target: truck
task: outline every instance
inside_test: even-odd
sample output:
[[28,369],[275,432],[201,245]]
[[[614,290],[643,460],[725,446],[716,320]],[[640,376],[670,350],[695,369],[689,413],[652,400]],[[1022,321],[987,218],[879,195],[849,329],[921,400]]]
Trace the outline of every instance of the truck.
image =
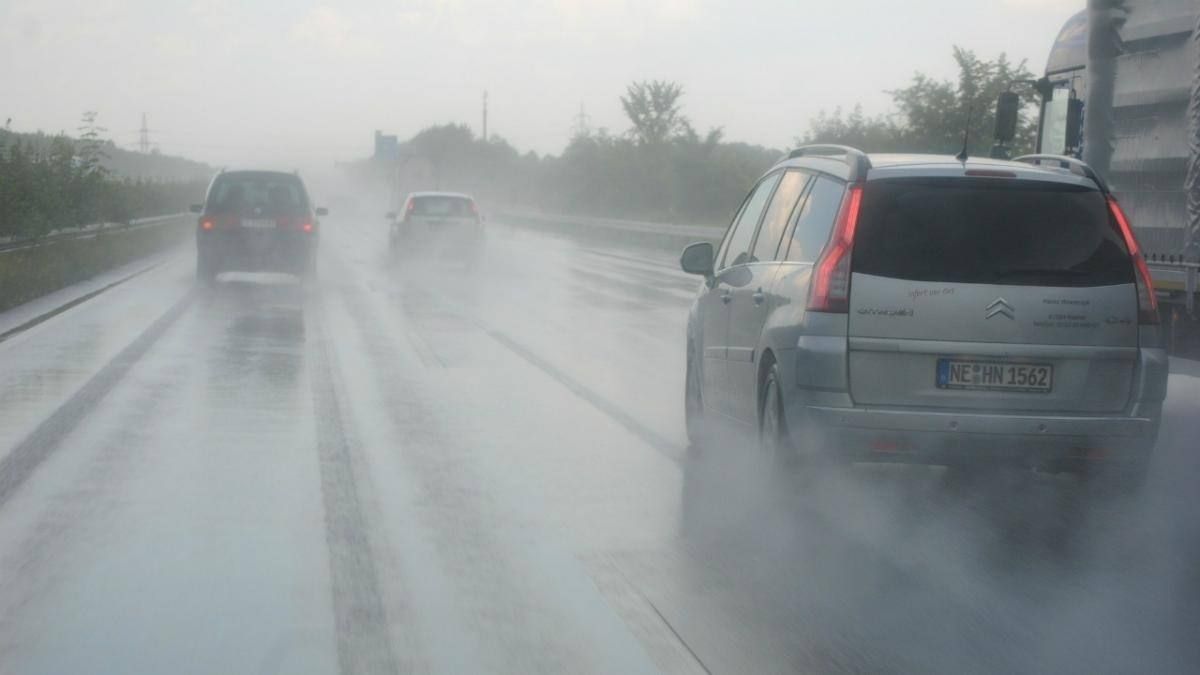
[[1089,0],[1086,7],[1066,21],[1051,49],[1043,76],[1035,81],[1014,83],[998,102],[995,156],[1005,156],[1014,134],[1018,95],[1013,90],[1023,85],[1035,88],[1038,103],[1035,153],[1081,159],[1106,181],[1130,218],[1152,272],[1168,346],[1173,353],[1200,354],[1200,323],[1197,319],[1197,277],[1200,272],[1200,0]]

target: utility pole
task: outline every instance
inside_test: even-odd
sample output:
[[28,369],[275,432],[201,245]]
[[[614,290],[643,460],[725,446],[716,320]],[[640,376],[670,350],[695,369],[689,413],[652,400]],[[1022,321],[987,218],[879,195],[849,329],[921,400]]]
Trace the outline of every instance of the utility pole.
[[150,131],[147,125],[146,113],[142,113],[141,127],[139,131],[139,144],[138,142],[139,151],[143,154],[149,154],[151,146],[149,135]]
[[482,138],[485,143],[488,139],[488,94],[487,90],[484,90],[482,98]]

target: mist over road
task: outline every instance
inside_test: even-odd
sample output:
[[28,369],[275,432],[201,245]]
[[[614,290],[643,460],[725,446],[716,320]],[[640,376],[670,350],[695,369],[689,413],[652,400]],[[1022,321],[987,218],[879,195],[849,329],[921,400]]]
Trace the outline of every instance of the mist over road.
[[935,468],[874,466],[781,476],[741,442],[702,453],[688,448],[683,432],[684,330],[697,280],[677,270],[677,251],[489,224],[486,254],[476,269],[452,260],[404,264],[389,259],[385,223],[335,215],[323,222],[319,281],[307,288],[281,276],[229,275],[209,289],[195,286],[192,248],[78,306],[0,342],[0,673],[346,673],[1193,672],[1200,667],[1200,530],[1194,497],[1200,480],[1200,364],[1174,361],[1160,444],[1145,496],[1103,501],[1062,477],[960,477]]

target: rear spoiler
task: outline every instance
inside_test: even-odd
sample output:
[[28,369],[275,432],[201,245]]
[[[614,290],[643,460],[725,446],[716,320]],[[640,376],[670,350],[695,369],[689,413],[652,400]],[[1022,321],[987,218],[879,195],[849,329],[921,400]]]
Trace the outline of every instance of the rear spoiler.
[[1044,154],[1031,154],[1014,158],[1012,161],[1030,164],[1035,166],[1050,165],[1056,165],[1060,168],[1069,170],[1073,173],[1090,179],[1097,184],[1101,191],[1107,194],[1110,190],[1102,178],[1086,163],[1076,158],[1062,155]]

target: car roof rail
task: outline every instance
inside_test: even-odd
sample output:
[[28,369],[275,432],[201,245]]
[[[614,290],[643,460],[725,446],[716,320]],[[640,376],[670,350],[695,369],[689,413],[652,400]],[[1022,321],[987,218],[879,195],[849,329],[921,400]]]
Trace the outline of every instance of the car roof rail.
[[795,148],[788,153],[786,159],[814,156],[835,159],[840,159],[851,169],[850,182],[857,182],[865,179],[867,173],[872,167],[867,154],[860,150],[849,146],[833,144],[810,144]]
[[1077,158],[1065,155],[1043,154],[1031,154],[1017,157],[1011,161],[1026,163],[1037,166],[1047,163],[1057,163],[1059,168],[1067,169],[1074,173],[1088,178],[1094,181],[1105,193],[1109,192],[1108,186],[1104,181],[1088,164]]

